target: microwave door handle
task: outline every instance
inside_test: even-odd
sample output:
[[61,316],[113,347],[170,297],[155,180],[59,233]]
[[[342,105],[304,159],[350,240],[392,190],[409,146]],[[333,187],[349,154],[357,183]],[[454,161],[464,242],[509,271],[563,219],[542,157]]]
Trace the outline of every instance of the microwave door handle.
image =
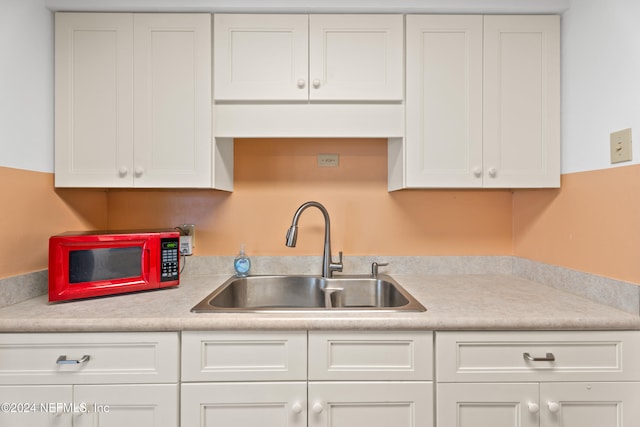
[[150,263],[151,251],[149,247],[147,242],[143,245],[142,258],[142,273],[143,279],[146,283],[150,283]]

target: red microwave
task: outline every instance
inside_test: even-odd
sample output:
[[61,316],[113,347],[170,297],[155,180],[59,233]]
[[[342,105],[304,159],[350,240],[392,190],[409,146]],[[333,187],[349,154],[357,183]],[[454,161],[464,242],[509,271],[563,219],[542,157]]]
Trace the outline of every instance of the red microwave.
[[105,231],[71,232],[49,237],[49,301],[60,301],[116,294],[175,286],[179,285],[179,232],[172,231]]

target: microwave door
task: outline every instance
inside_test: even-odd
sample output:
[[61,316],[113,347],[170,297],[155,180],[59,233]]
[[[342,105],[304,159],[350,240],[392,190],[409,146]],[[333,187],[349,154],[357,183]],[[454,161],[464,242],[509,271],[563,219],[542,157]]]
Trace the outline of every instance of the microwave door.
[[93,282],[106,282],[125,279],[139,279],[143,271],[144,247],[138,246],[98,248],[83,250],[75,250],[69,252],[69,284]]

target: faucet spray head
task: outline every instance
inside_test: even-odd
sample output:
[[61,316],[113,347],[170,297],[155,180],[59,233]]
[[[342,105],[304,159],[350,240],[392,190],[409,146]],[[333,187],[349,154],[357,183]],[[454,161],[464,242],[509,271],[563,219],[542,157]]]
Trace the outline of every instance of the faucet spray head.
[[296,226],[292,226],[288,229],[286,237],[286,246],[289,247],[294,247],[296,246],[297,236],[298,227]]

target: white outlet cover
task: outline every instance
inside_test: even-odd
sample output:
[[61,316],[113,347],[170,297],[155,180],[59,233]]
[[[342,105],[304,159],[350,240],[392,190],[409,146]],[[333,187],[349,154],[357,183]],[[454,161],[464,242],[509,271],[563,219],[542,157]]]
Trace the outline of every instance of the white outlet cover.
[[339,154],[318,154],[317,159],[317,163],[319,167],[338,167],[339,165]]

